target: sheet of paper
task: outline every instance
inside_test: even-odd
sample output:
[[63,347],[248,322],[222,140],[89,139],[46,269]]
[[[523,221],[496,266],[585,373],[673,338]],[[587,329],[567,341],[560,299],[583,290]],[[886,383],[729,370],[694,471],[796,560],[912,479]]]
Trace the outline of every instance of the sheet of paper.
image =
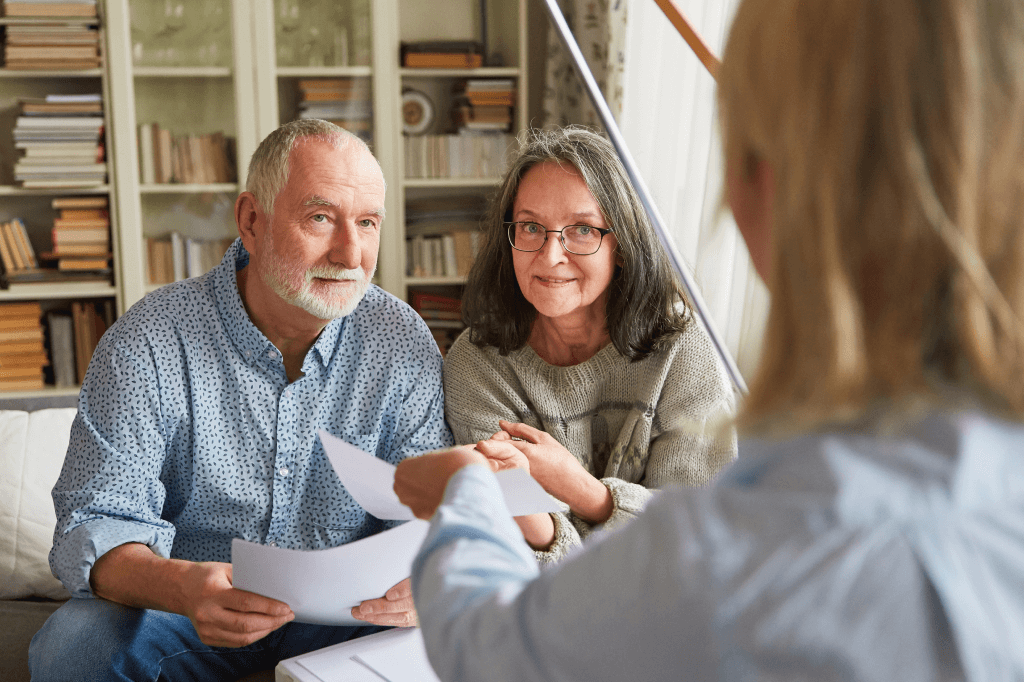
[[297,663],[324,682],[382,682],[439,682],[427,659],[421,632],[418,628],[388,630],[289,659],[286,663]]
[[[325,451],[337,475],[350,494],[368,512],[377,518],[404,520],[414,518],[410,509],[399,501],[393,490],[395,466],[362,451],[321,429],[319,433]],[[545,512],[559,512],[558,505],[529,474],[520,469],[500,471],[496,475],[510,513],[514,516]]]
[[299,622],[334,625],[366,624],[351,617],[350,609],[364,600],[382,597],[387,590],[411,574],[412,562],[430,527],[426,521],[414,520],[400,526],[339,547],[313,551],[302,551],[266,546],[235,539],[232,544],[233,583],[235,587],[273,598],[289,604]]

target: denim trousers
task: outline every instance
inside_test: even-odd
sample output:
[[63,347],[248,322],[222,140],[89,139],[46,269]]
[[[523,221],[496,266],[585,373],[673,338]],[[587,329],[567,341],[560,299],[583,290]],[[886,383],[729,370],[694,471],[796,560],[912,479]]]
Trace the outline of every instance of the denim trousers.
[[186,680],[233,680],[251,673],[272,668],[281,660],[385,629],[377,626],[326,626],[291,622],[251,645],[237,648],[213,647],[201,642],[190,620],[184,616],[160,611],[128,607],[101,599],[75,599],[62,605],[46,622],[32,640],[29,653],[29,664],[33,682],[73,681],[80,682]]

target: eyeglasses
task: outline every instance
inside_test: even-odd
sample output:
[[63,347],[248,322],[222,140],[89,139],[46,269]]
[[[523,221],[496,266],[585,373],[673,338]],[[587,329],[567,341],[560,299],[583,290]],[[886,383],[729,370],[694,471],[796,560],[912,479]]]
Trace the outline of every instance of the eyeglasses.
[[510,222],[505,224],[509,241],[514,249],[525,252],[535,252],[540,250],[546,241],[548,233],[557,233],[563,247],[567,252],[577,255],[592,255],[600,249],[604,236],[614,231],[607,228],[599,228],[587,225],[571,225],[558,230],[549,230],[539,223],[531,222]]

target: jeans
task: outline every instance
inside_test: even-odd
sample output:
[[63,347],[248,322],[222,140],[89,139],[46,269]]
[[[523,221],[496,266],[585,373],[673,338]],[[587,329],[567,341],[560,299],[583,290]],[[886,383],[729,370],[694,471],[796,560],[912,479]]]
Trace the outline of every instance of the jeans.
[[281,660],[385,629],[377,626],[325,626],[291,622],[251,645],[238,648],[212,647],[202,643],[189,619],[184,616],[160,611],[128,607],[101,599],[82,599],[74,598],[59,608],[32,639],[29,652],[29,665],[34,682],[69,680],[84,682],[115,680],[120,681],[234,680],[253,672],[272,668]]

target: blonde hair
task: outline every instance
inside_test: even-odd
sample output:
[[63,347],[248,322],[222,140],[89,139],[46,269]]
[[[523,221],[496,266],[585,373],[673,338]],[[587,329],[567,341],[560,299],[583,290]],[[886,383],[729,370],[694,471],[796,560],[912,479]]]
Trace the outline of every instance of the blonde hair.
[[720,74],[719,95],[726,155],[737,169],[763,159],[775,169],[776,187],[772,219],[771,305],[762,357],[740,420],[749,427],[773,425],[801,429],[854,418],[878,402],[908,399],[939,402],[950,386],[1011,417],[1024,418],[1024,229],[1024,5],[1018,0],[744,0],[733,24]]
[[330,122],[318,119],[300,119],[282,125],[266,137],[256,149],[250,161],[245,189],[253,194],[264,213],[268,216],[273,215],[273,207],[277,196],[287,183],[289,171],[288,161],[292,150],[296,144],[309,140],[324,142],[340,149],[350,142],[354,142],[372,155],[368,146],[362,139],[348,131]]

